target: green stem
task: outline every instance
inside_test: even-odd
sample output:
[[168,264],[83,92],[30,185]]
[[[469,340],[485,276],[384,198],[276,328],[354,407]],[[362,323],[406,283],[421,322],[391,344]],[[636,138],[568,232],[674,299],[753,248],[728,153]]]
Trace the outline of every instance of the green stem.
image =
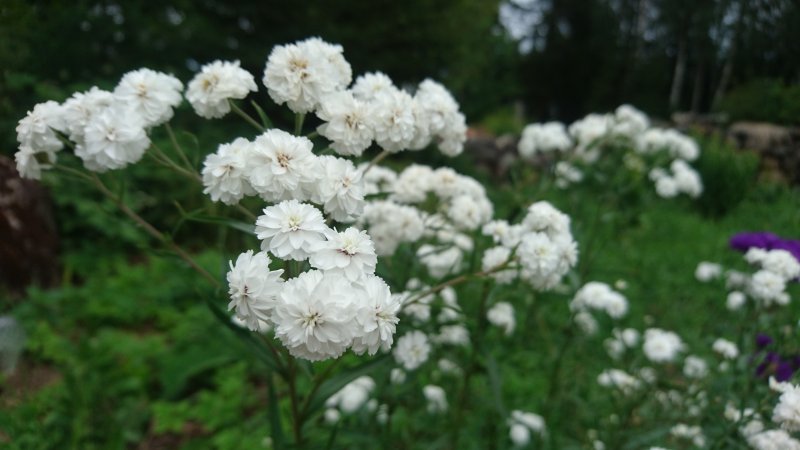
[[384,150],[371,160],[368,166],[367,166],[362,174],[362,176],[368,172],[371,168],[379,163],[389,156],[391,153],[385,150]]
[[300,113],[295,115],[295,135],[299,137],[302,133],[303,124],[305,119],[305,113]]
[[221,286],[220,282],[206,270],[199,265],[186,251],[127,206],[122,199],[110,190],[94,172],[90,177],[95,186],[105,195],[116,204],[121,211],[141,227],[150,235],[172,250],[191,267],[208,281],[217,289]]
[[290,355],[288,365],[289,371],[287,379],[287,382],[289,389],[290,402],[292,418],[292,426],[295,442],[295,446],[302,449],[303,443],[302,429],[303,421],[298,407],[299,405],[299,400],[297,395],[296,380],[297,376],[296,369],[296,362]]
[[229,99],[229,103],[233,111],[247,122],[258,130],[263,132],[265,129],[261,124],[237,106],[236,103]]
[[189,169],[194,172],[195,170],[194,166],[189,160],[182,148],[178,142],[171,126],[168,121],[165,125],[168,134],[172,144],[174,148],[185,165]]

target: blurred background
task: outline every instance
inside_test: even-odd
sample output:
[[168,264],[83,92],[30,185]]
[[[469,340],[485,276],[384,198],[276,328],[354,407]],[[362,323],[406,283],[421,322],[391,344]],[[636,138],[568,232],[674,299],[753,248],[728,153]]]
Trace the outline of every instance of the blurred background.
[[416,83],[429,76],[440,80],[453,91],[471,123],[520,105],[527,121],[552,120],[572,121],[588,113],[607,111],[627,102],[652,115],[667,118],[673,111],[724,112],[731,119],[754,119],[780,123],[797,123],[800,113],[800,3],[792,0],[455,0],[297,1],[148,0],[133,2],[80,0],[64,1],[4,0],[0,6],[0,112],[3,144],[13,151],[13,127],[21,112],[46,99],[62,100],[74,91],[94,85],[112,86],[124,72],[144,66],[173,73],[185,81],[202,65],[215,59],[237,59],[256,75],[261,73],[271,47],[315,35],[342,45],[355,73],[380,70],[399,83]]

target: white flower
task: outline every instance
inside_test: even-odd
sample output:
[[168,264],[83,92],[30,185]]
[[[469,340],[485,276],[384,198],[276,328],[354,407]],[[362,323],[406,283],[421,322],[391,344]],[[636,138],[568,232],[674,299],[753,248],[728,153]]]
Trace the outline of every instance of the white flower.
[[[22,178],[37,179],[41,179],[41,170],[50,168],[56,162],[56,156],[54,152],[38,152],[28,146],[20,146],[19,151],[15,153],[16,169]],[[39,161],[40,157],[43,161]]]
[[516,323],[515,318],[515,313],[512,305],[507,302],[498,302],[487,311],[487,318],[490,323],[496,326],[503,328],[505,333],[507,336],[513,333]]
[[511,250],[502,246],[496,246],[485,251],[482,260],[482,270],[485,272],[495,270],[491,275],[499,284],[506,284],[511,282],[517,277],[517,272],[513,269],[494,270],[507,262],[508,262],[511,255]]
[[394,348],[393,353],[395,360],[407,370],[414,370],[428,360],[431,349],[427,336],[422,331],[414,330],[406,334],[399,338]]
[[435,341],[440,344],[446,344],[460,346],[470,346],[469,331],[462,325],[455,324],[457,325],[448,325],[440,327],[439,334],[435,337]]
[[605,311],[611,317],[615,319],[620,319],[627,313],[628,305],[626,298],[619,293],[611,289],[607,284],[599,282],[589,282],[577,291],[574,298],[570,304],[570,309],[574,311],[580,311],[586,309],[593,309]]
[[357,218],[363,213],[364,205],[364,184],[361,172],[348,160],[327,155],[318,158],[321,165],[321,175],[312,199],[316,202],[324,205],[324,211],[337,221],[351,221]]
[[352,381],[340,390],[326,400],[325,405],[328,408],[339,408],[344,414],[351,414],[357,411],[368,402],[370,393],[375,389],[375,381],[370,376],[362,376]]
[[16,128],[17,136],[17,140],[21,148],[26,147],[30,148],[33,152],[53,153],[62,149],[64,145],[58,137],[56,131],[65,131],[66,125],[64,121],[64,108],[55,101],[48,101],[34,106],[33,110],[29,111],[25,117],[20,120]]
[[461,230],[473,230],[490,220],[493,213],[493,205],[483,196],[478,197],[470,195],[464,194],[457,196],[451,200],[450,206],[447,210],[447,214],[457,228]]
[[446,88],[433,80],[427,79],[420,84],[415,95],[415,101],[417,109],[415,113],[415,123],[417,127],[417,142],[412,143],[412,148],[421,148],[426,146],[429,136],[438,140],[441,151],[448,156],[457,156],[463,149],[463,144],[466,139],[466,127],[464,115],[460,113],[458,104]]
[[258,238],[263,240],[262,249],[268,250],[281,259],[305,260],[311,254],[315,244],[323,241],[328,230],[321,213],[311,205],[301,203],[296,200],[287,200],[278,204],[264,209],[264,214],[257,218],[255,231]]
[[375,141],[383,149],[390,152],[397,152],[410,148],[415,137],[417,128],[415,124],[414,107],[414,100],[409,94],[403,91],[391,87],[381,90],[380,94],[376,95],[371,102],[372,125],[375,133]]
[[116,103],[111,106],[93,115],[84,129],[83,142],[76,145],[75,154],[82,159],[86,168],[90,170],[100,172],[122,168],[128,165],[139,161],[150,144],[150,140],[145,131],[145,125],[139,115],[121,103]]
[[391,201],[374,201],[366,204],[361,220],[367,224],[368,231],[375,245],[376,253],[382,256],[387,256],[393,254],[399,244],[403,242],[413,242],[421,237],[425,229],[420,211],[414,207],[397,204]]
[[402,369],[398,368],[393,368],[390,372],[390,382],[393,384],[401,384],[405,382],[406,378],[406,373]]
[[645,331],[643,349],[646,357],[651,361],[661,363],[674,361],[677,357],[679,353],[683,351],[685,346],[679,336],[672,332],[663,330],[656,328],[650,328]]
[[776,406],[773,411],[773,415],[772,420],[781,425],[781,428],[789,432],[795,432],[800,431],[800,386],[791,386],[783,391]]
[[541,201],[531,204],[528,208],[527,213],[522,223],[525,228],[529,231],[538,232],[542,232],[551,238],[561,235],[569,233],[570,227],[570,218],[546,201]]
[[387,284],[379,277],[372,275],[365,275],[359,283],[365,292],[364,303],[357,320],[363,330],[355,336],[352,346],[353,351],[359,355],[366,351],[373,356],[379,349],[389,350],[392,345],[397,323],[399,322],[398,313],[402,304],[399,298],[392,295]]
[[425,201],[427,197],[427,193],[432,189],[433,175],[433,170],[427,166],[415,164],[411,164],[404,169],[399,175],[394,185],[394,189],[390,198],[400,203],[419,203]]
[[198,74],[189,82],[186,92],[186,98],[199,116],[209,119],[222,117],[230,111],[230,99],[244,99],[250,92],[254,92],[258,89],[252,74],[240,67],[239,61],[230,62],[217,60],[203,66]]
[[714,279],[719,278],[722,274],[722,267],[718,264],[704,261],[699,263],[695,271],[695,276],[698,281],[704,282],[708,282]]
[[800,441],[793,438],[784,430],[769,430],[767,431],[761,431],[747,436],[747,442],[754,450],[800,450]]
[[392,81],[388,76],[381,72],[371,72],[357,77],[352,88],[353,94],[360,100],[369,102],[393,91],[396,89]]
[[261,321],[269,321],[271,312],[274,306],[276,297],[281,291],[283,282],[281,277],[283,270],[271,271],[269,267],[270,260],[266,253],[262,252],[254,254],[252,249],[238,256],[236,263],[230,262],[230,270],[227,275],[229,290],[230,302],[227,309],[235,309],[237,317],[242,320],[249,329],[255,331],[259,330],[261,326]]
[[766,307],[773,303],[784,304],[788,303],[789,299],[785,292],[786,283],[784,278],[780,275],[768,270],[760,270],[753,275],[749,284],[749,294],[754,298],[762,301]]
[[615,111],[614,118],[614,123],[612,127],[612,133],[630,138],[634,138],[649,128],[650,124],[647,115],[628,104],[619,106]]
[[684,375],[690,378],[698,379],[703,378],[708,374],[708,366],[706,362],[701,358],[694,356],[688,356],[685,360],[683,370]]
[[659,196],[663,198],[674,198],[679,192],[677,183],[674,178],[668,176],[664,176],[656,179],[656,191]]
[[690,426],[680,423],[671,428],[670,433],[673,436],[678,438],[689,439],[697,447],[704,447],[706,442],[705,436],[703,435],[702,430],[699,426]]
[[286,103],[294,113],[306,113],[314,110],[324,96],[343,89],[350,83],[352,75],[351,68],[342,55],[343,51],[341,46],[329,44],[317,38],[312,38],[297,43],[274,47],[269,55],[264,74],[263,81],[271,98],[278,104]]
[[220,201],[229,205],[235,204],[246,195],[254,195],[255,191],[250,184],[247,177],[247,157],[253,143],[243,138],[238,138],[231,143],[220,145],[216,153],[209,154],[205,159],[202,171],[202,179],[204,187],[204,193],[211,196],[212,201]]
[[63,117],[65,124],[65,132],[68,132],[71,140],[78,144],[83,143],[85,128],[91,120],[94,115],[103,111],[109,107],[116,101],[113,93],[99,89],[95,86],[88,91],[81,93],[74,93],[63,105]]
[[713,350],[728,359],[735,359],[739,354],[738,348],[735,343],[721,338],[719,338],[713,343],[712,348]]
[[546,234],[533,232],[524,235],[518,248],[517,252],[521,266],[530,276],[535,277],[545,278],[557,271],[559,267],[559,256],[558,249],[554,243]]
[[564,125],[559,122],[550,122],[542,124],[530,124],[524,128],[518,147],[518,151],[523,158],[531,159],[538,153],[544,153],[556,151],[565,151],[572,145],[572,141],[567,133]]
[[391,169],[378,165],[372,166],[369,171],[365,171],[369,165],[368,163],[364,163],[358,166],[359,171],[361,171],[364,182],[364,195],[371,195],[383,193],[390,193],[393,189],[393,185],[397,178],[397,173]]
[[434,414],[445,412],[448,408],[448,404],[445,392],[441,387],[433,385],[427,385],[423,387],[423,393],[428,403],[427,408],[428,412]]
[[800,275],[800,264],[790,252],[780,249],[775,249],[766,253],[761,261],[760,260],[762,268],[781,276],[787,281],[796,278]]
[[598,377],[598,384],[605,387],[613,387],[618,389],[625,394],[629,394],[638,389],[641,385],[641,381],[627,373],[621,370],[615,369],[609,369],[602,372]]
[[425,265],[431,276],[435,278],[441,278],[448,274],[455,272],[461,264],[463,255],[462,251],[457,246],[437,247],[427,244],[422,244],[417,251],[417,256],[420,262]]
[[739,309],[743,306],[746,301],[746,296],[741,292],[737,291],[733,291],[728,294],[726,301],[726,305],[727,309],[734,311]]
[[363,304],[362,293],[355,289],[342,277],[313,270],[302,273],[297,277],[286,281],[273,310],[272,319],[275,324],[276,337],[284,344],[293,356],[313,361],[340,357],[353,340],[354,333],[359,329],[356,319]]
[[277,129],[270,129],[255,139],[248,162],[249,180],[254,189],[267,201],[278,201],[290,199],[306,199],[302,188],[317,181],[319,176],[319,164],[318,159],[312,152],[313,143],[307,138],[294,136],[284,131]]
[[354,228],[349,228],[342,232],[331,231],[326,234],[327,240],[314,245],[309,260],[311,266],[322,270],[342,273],[349,281],[356,281],[366,274],[373,274],[377,263],[377,256],[374,250],[374,245],[365,231],[360,231]]
[[320,106],[317,110],[317,116],[325,122],[317,128],[320,135],[332,141],[331,146],[338,154],[348,156],[360,156],[371,144],[374,136],[371,124],[371,112],[365,104],[355,98],[350,91],[340,91],[327,95],[321,99]]
[[541,436],[545,436],[546,430],[544,419],[538,414],[517,410],[513,410],[507,422],[510,428],[509,432],[512,443],[516,446],[526,446],[530,441],[530,433],[533,432]]
[[143,126],[147,128],[165,123],[173,117],[173,108],[181,104],[183,84],[174,76],[144,68],[137,70],[126,73],[115,88],[114,93],[118,101],[132,108],[143,120]]

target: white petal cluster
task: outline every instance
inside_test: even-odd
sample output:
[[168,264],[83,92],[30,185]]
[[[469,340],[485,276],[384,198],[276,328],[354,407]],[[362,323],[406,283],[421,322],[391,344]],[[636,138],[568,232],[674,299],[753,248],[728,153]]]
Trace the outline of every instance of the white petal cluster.
[[618,107],[615,111],[611,128],[611,133],[619,136],[623,136],[630,139],[634,139],[650,127],[650,121],[646,114],[632,106],[626,104]]
[[414,330],[402,336],[397,340],[397,344],[394,346],[393,353],[395,361],[399,364],[406,370],[414,370],[427,361],[431,352],[431,348],[428,337],[422,331]]
[[542,201],[531,204],[521,224],[522,228],[519,233],[519,244],[516,250],[521,269],[521,277],[539,289],[551,289],[557,285],[561,279],[577,262],[578,253],[576,244],[571,234],[569,217],[559,211],[550,204]]
[[143,121],[145,129],[162,124],[170,120],[173,115],[173,109],[181,103],[182,99],[183,84],[178,79],[171,75],[145,68],[125,73],[113,92],[118,101],[132,108]]
[[768,306],[772,304],[787,305],[791,299],[786,291],[787,282],[800,277],[800,264],[790,252],[780,249],[768,250],[752,248],[745,254],[745,258],[749,263],[762,268],[749,278],[745,278],[745,284],[748,294],[764,306]]
[[360,156],[371,144],[375,134],[371,123],[372,117],[368,104],[356,99],[351,91],[338,91],[322,98],[316,113],[319,118],[325,122],[318,127],[319,134],[332,141],[331,146],[338,154],[348,156]]
[[173,115],[173,108],[181,103],[183,84],[176,78],[167,74],[143,68],[124,75],[112,93],[93,87],[89,91],[76,93],[61,105],[52,101],[37,105],[19,123],[16,130],[20,149],[15,157],[18,170],[24,177],[39,178],[42,170],[50,167],[56,160],[56,154],[64,145],[57,133],[65,134],[73,143],[75,155],[82,159],[86,169],[97,172],[118,169],[139,161],[150,144],[148,130],[169,120]]
[[640,334],[637,330],[630,328],[620,330],[616,328],[612,330],[612,337],[607,338],[604,342],[607,351],[613,359],[619,359],[626,350],[636,347],[640,338]]
[[342,232],[330,231],[326,233],[326,240],[314,245],[309,260],[310,265],[315,268],[331,272],[339,272],[351,281],[358,281],[364,274],[373,274],[377,263],[377,257],[375,253],[374,246],[368,234],[364,231],[360,231],[354,228],[349,228]]
[[630,394],[637,390],[641,387],[641,382],[640,380],[624,371],[617,369],[607,369],[598,376],[598,384],[604,387],[609,387],[619,389],[624,394]]
[[695,271],[695,277],[698,281],[703,282],[708,282],[712,280],[720,278],[722,275],[722,267],[718,264],[704,261],[699,263]]
[[701,179],[697,172],[683,160],[677,159],[670,164],[670,172],[660,168],[651,169],[650,178],[655,184],[657,194],[664,198],[673,198],[682,193],[686,194],[693,198],[699,197],[703,191],[703,187]]
[[420,84],[415,95],[416,105],[415,117],[417,130],[417,134],[411,148],[415,149],[425,147],[432,141],[437,143],[441,152],[448,156],[456,156],[463,151],[463,145],[466,140],[466,133],[467,129],[464,116],[459,110],[459,106],[450,93],[444,86],[428,78]]
[[770,430],[766,431],[761,431],[747,436],[747,443],[755,450],[800,450],[800,442],[784,430]]
[[268,322],[284,280],[281,277],[283,269],[273,271],[269,269],[270,259],[266,253],[262,252],[254,254],[252,250],[248,250],[247,252],[240,254],[235,263],[230,262],[230,270],[227,275],[227,279],[231,301],[228,306],[229,310],[234,309],[238,318],[243,321],[246,327],[254,331],[260,330],[263,322]]
[[325,236],[329,231],[319,210],[309,204],[301,203],[296,200],[286,200],[276,205],[268,207],[263,210],[264,214],[258,217],[255,230],[258,238],[263,240],[261,249],[268,250],[281,259],[305,260],[313,253],[317,245],[325,241]]
[[619,319],[625,316],[628,310],[628,303],[625,297],[618,292],[613,290],[609,285],[599,282],[589,282],[578,290],[570,304],[570,309],[574,312],[589,310],[600,310],[605,312],[611,317],[615,319]]
[[512,305],[507,302],[498,302],[487,311],[487,319],[492,324],[503,329],[506,336],[511,335],[515,328],[516,324],[515,313]]
[[726,340],[722,338],[717,338],[712,345],[713,351],[721,355],[727,359],[733,359],[737,358],[739,354],[739,350],[736,344],[730,341]]
[[691,426],[681,423],[674,425],[670,430],[670,435],[677,438],[691,441],[692,444],[696,447],[705,447],[706,443],[706,439],[701,427],[697,426]]
[[208,119],[224,117],[231,110],[229,100],[246,98],[249,93],[258,90],[253,75],[240,67],[239,61],[223,61],[217,60],[203,66],[200,71],[188,84],[185,94],[186,98],[198,115]]
[[66,132],[63,107],[54,101],[48,101],[34,106],[19,123],[16,128],[17,140],[21,148],[26,147],[32,152],[52,155],[63,148],[64,144],[55,132]]
[[422,237],[425,227],[421,212],[415,207],[396,203],[392,201],[371,201],[366,204],[360,222],[361,226],[365,227],[372,238],[378,255],[385,256],[393,254],[399,245],[404,242],[413,242]]
[[432,414],[437,414],[445,412],[448,408],[448,403],[444,389],[439,386],[433,385],[427,385],[423,387],[423,394],[427,402],[427,411]]
[[559,122],[549,122],[541,124],[531,124],[526,126],[523,130],[521,138],[518,147],[519,154],[524,158],[530,159],[534,158],[537,154],[558,151],[564,151],[568,149],[572,146],[572,142],[563,123]]
[[279,129],[269,129],[255,139],[248,160],[248,178],[252,186],[264,200],[274,202],[289,199],[298,199],[305,200],[308,196],[306,192],[316,183],[320,182],[320,164],[317,156],[312,153],[313,143],[305,137],[298,137]]
[[778,402],[773,411],[772,421],[780,424],[781,428],[789,432],[796,432],[800,431],[800,386],[791,385],[783,389]]
[[668,129],[650,128],[637,137],[637,150],[644,154],[652,154],[664,152],[673,158],[689,161],[694,161],[699,157],[700,151],[698,145],[694,140],[674,129]]
[[705,360],[701,358],[696,356],[691,355],[687,356],[684,362],[683,372],[686,377],[696,379],[702,379],[708,375],[708,365]]
[[509,428],[509,436],[513,444],[519,447],[523,447],[529,444],[531,439],[531,433],[534,433],[542,437],[546,435],[546,428],[544,419],[540,415],[533,413],[517,410],[513,410],[507,420]]
[[361,376],[352,381],[340,390],[327,399],[324,406],[329,409],[337,409],[343,413],[348,414],[355,413],[368,403],[370,396],[376,385],[374,380],[368,376]]
[[800,264],[790,252],[780,249],[771,250],[767,251],[762,249],[752,248],[745,254],[745,258],[749,263],[759,265],[762,269],[778,275],[787,281],[800,277]]
[[365,206],[364,193],[364,184],[362,178],[362,172],[349,160],[326,155],[319,158],[321,177],[311,198],[315,202],[324,206],[324,211],[337,221],[353,221],[362,215]]
[[516,270],[508,269],[497,270],[511,260],[511,249],[501,246],[496,246],[486,250],[482,258],[482,270],[485,272],[491,272],[491,276],[500,284],[507,284],[512,282],[517,276]]
[[292,44],[276,46],[269,55],[264,72],[263,83],[267,88],[271,98],[278,104],[286,104],[295,113],[307,113],[313,111],[326,96],[345,89],[352,79],[352,69],[343,56],[343,48],[323,41],[315,37]]
[[664,363],[673,362],[678,356],[685,349],[685,345],[678,335],[672,332],[656,328],[645,329],[643,349],[645,356],[651,361],[659,363]]
[[205,159],[202,171],[202,180],[204,187],[204,193],[210,196],[213,201],[219,201],[229,205],[236,204],[246,195],[254,195],[255,191],[250,184],[248,174],[248,157],[252,149],[252,143],[244,138],[238,138],[231,143],[220,145],[217,152],[209,154]]

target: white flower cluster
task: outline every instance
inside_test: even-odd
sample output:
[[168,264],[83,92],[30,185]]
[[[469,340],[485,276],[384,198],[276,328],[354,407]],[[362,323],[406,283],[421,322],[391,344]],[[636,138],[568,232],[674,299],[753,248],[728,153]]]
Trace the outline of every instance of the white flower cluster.
[[508,269],[502,269],[505,264],[514,262],[520,278],[526,281],[539,290],[553,289],[577,262],[578,254],[577,245],[572,236],[570,229],[570,218],[545,201],[540,201],[530,205],[525,216],[520,223],[512,225],[503,220],[496,220],[485,224],[482,228],[483,234],[492,237],[495,243],[508,250],[507,252],[490,249],[494,254],[488,258],[492,263],[484,262],[484,270],[491,270],[490,265],[499,268],[497,278],[502,282],[508,281],[512,278]]
[[[490,220],[494,209],[482,185],[472,178],[457,173],[448,167],[433,169],[427,166],[412,164],[397,175],[383,167],[379,178],[372,178],[369,191],[389,197],[385,199],[367,201],[358,226],[366,229],[373,238],[379,255],[391,255],[402,242],[416,242],[424,238],[434,242],[421,246],[418,250],[419,259],[426,265],[433,276],[440,277],[457,269],[465,251],[471,251],[473,247],[472,239],[463,233],[476,229]],[[428,199],[435,199],[435,205],[427,210],[421,210]],[[366,172],[371,177],[375,167]]]
[[515,446],[522,447],[527,446],[530,442],[532,432],[543,438],[546,434],[546,428],[544,419],[539,415],[534,413],[517,410],[513,410],[507,420],[509,428],[509,436],[512,442]]
[[674,437],[690,441],[694,446],[701,448],[706,446],[706,438],[701,427],[697,426],[690,426],[686,424],[680,423],[673,426],[670,430],[670,434]]
[[796,432],[800,431],[800,386],[787,383],[777,383],[770,379],[771,387],[781,393],[779,400],[773,411],[772,420],[781,426],[781,428],[789,432]]
[[151,128],[169,121],[173,115],[173,109],[181,103],[183,85],[178,79],[170,75],[148,69],[141,69],[124,74],[112,93],[94,87],[85,92],[76,93],[62,104],[50,101],[36,105],[16,127],[19,150],[15,156],[18,171],[23,177],[38,179],[41,175],[41,169],[48,168],[56,162],[56,153],[63,149],[64,143],[68,141],[87,169],[96,172],[118,169],[139,161],[150,144],[148,133]]
[[698,281],[703,282],[708,282],[721,277],[722,275],[722,266],[716,263],[705,261],[701,261],[698,265],[695,271],[695,277]]
[[621,294],[613,290],[609,285],[599,282],[589,282],[579,289],[570,303],[570,309],[575,313],[591,310],[599,310],[604,312],[614,319],[619,319],[625,316],[628,310],[628,303],[625,297]]
[[751,264],[761,267],[750,279],[748,285],[748,293],[756,300],[767,307],[772,304],[787,305],[791,299],[786,291],[787,282],[800,276],[800,264],[789,251],[781,250],[765,250],[752,247],[745,255],[745,259]]
[[607,369],[598,376],[598,384],[604,387],[608,387],[615,388],[621,391],[623,394],[628,395],[639,389],[642,384],[640,380],[624,371],[619,369]]
[[590,114],[567,127],[557,122],[527,125],[523,132],[517,149],[523,158],[530,159],[537,154],[558,151],[563,159],[555,163],[556,186],[563,188],[583,180],[584,174],[575,164],[593,165],[605,156],[603,152],[606,144],[631,149],[623,158],[625,168],[641,173],[646,167],[644,158],[671,160],[668,170],[657,165],[650,170],[650,178],[654,182],[658,195],[669,199],[683,193],[695,199],[702,193],[703,188],[700,176],[687,162],[697,160],[700,152],[698,145],[694,140],[672,129],[651,128],[649,119],[644,113],[629,105],[622,105],[612,114]]
[[348,89],[352,79],[352,69],[344,57],[342,46],[328,44],[317,37],[291,44],[275,47],[269,56],[264,73],[263,82],[273,100],[279,104],[285,104],[296,113],[303,114],[313,112],[324,122],[317,131],[332,142],[331,147],[341,155],[361,155],[374,141],[386,151],[421,150],[433,142],[447,155],[454,156],[462,153],[467,129],[465,119],[452,95],[440,84],[432,80],[422,81],[413,95],[395,87],[391,80],[383,73],[369,73],[357,78],[352,88]]
[[650,171],[649,177],[655,184],[656,191],[658,195],[664,198],[672,198],[682,193],[686,194],[693,198],[697,198],[701,195],[703,190],[702,181],[698,173],[687,163],[684,160],[676,159],[670,165],[669,171],[661,168],[655,168]]
[[679,336],[673,332],[655,328],[645,329],[643,349],[645,355],[650,361],[658,363],[666,363],[675,361],[679,354],[685,350],[685,345]]
[[258,91],[253,75],[240,67],[239,61],[230,62],[217,60],[202,67],[200,72],[189,82],[186,92],[186,98],[199,116],[209,119],[222,117],[228,113],[231,108],[229,100],[245,98],[251,92]]
[[362,376],[349,383],[344,387],[326,400],[325,404],[326,408],[325,416],[327,423],[336,423],[340,418],[340,413],[348,414],[352,414],[356,412],[366,405],[369,407],[371,403],[377,403],[374,399],[370,401],[370,394],[374,390],[376,385],[374,380],[368,376]]
[[568,149],[572,146],[572,142],[563,123],[557,122],[550,122],[542,124],[530,124],[524,128],[518,147],[518,151],[523,158],[530,159],[534,158],[538,154],[559,151],[564,151]]

